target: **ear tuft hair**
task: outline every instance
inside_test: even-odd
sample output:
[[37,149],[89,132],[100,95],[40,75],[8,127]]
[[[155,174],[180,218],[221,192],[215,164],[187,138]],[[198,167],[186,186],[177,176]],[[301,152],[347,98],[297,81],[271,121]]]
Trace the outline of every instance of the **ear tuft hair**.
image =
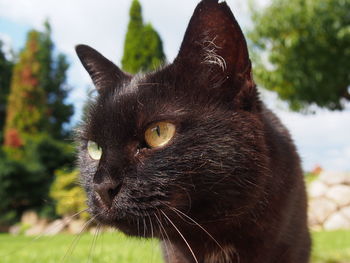
[[[218,94],[232,102],[238,94],[246,94],[240,91],[247,87],[247,83],[251,83],[248,86],[255,90],[255,86],[252,78],[250,61],[246,41],[241,29],[226,2],[215,0],[202,0],[197,6],[187,28],[179,53],[174,62],[174,66],[178,70],[177,74],[184,76],[187,74],[188,78],[194,78],[204,75],[207,79],[208,84],[202,86],[212,87],[212,91],[208,91],[217,93],[211,94],[214,98]],[[241,99],[234,101],[244,101]],[[246,93],[251,95],[251,92]]]

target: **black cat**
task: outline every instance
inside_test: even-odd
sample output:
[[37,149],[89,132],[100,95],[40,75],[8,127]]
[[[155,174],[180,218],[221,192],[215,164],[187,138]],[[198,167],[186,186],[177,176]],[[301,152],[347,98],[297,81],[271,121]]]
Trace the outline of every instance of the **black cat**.
[[133,76],[124,72],[92,48],[80,44],[76,49],[79,57],[100,94],[91,108],[85,124],[80,133],[80,165],[81,175],[88,197],[88,203],[91,215],[104,224],[113,226],[130,235],[158,237],[162,242],[165,260],[172,263],[198,262],[215,263],[221,262],[250,263],[307,263],[309,258],[310,240],[307,225],[305,188],[298,155],[288,132],[273,113],[268,110],[261,101],[252,78],[251,65],[245,40],[240,28],[227,5],[216,0],[203,0],[197,7],[191,19],[178,55],[173,63],[155,72]]

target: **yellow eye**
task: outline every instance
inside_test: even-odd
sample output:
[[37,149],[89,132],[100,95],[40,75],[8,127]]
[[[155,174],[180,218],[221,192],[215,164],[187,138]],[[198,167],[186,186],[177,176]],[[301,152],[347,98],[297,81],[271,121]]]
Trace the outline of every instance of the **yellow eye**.
[[175,125],[171,123],[167,122],[159,122],[152,124],[145,132],[145,140],[148,145],[152,148],[160,147],[165,145],[171,140],[175,133]]
[[100,160],[100,159],[102,155],[102,149],[98,144],[94,142],[89,140],[87,146],[88,153],[91,158],[95,160]]

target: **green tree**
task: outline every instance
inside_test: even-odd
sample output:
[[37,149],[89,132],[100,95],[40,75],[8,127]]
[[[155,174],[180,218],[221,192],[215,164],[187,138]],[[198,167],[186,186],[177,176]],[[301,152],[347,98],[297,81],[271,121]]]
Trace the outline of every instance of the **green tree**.
[[[350,0],[273,0],[271,5],[262,11],[253,11],[253,21],[255,25],[254,29],[250,32],[249,37],[252,42],[252,47],[256,64],[254,72],[258,83],[270,90],[276,91],[280,98],[289,102],[290,108],[294,110],[306,109],[311,103],[334,110],[343,109],[345,101],[350,101],[349,87],[350,82]],[[266,54],[268,60],[261,59]]]
[[73,169],[74,157],[73,145],[57,140],[52,139],[52,137],[46,134],[42,134],[28,138],[21,152],[21,158],[16,158],[8,151],[3,151],[0,147],[0,225],[7,225],[13,223],[18,220],[22,212],[28,209],[35,209],[40,212],[46,211],[53,211],[53,204],[49,196],[50,189],[51,185],[54,180],[54,172],[58,169],[64,167],[68,169]]
[[68,123],[73,113],[73,105],[66,103],[66,99],[70,90],[66,84],[66,72],[69,66],[66,59],[65,55],[59,54],[55,58],[53,54],[54,46],[51,36],[51,29],[50,25],[46,20],[45,25],[45,31],[41,35],[40,47],[39,49],[38,58],[41,68],[39,78],[39,88],[45,90],[47,107],[46,117],[43,129],[54,137],[54,138],[61,139],[67,136],[68,131],[64,129],[64,124]]
[[45,91],[38,88],[40,71],[40,64],[37,58],[39,52],[40,42],[40,33],[34,30],[33,30],[28,33],[26,45],[24,49],[20,54],[18,63],[15,65],[11,83],[10,94],[8,99],[7,114],[5,128],[5,145],[15,148],[24,145],[23,134],[33,134],[37,133],[44,119],[44,112],[47,110],[45,106],[46,100]]
[[14,68],[7,110],[7,114],[5,130],[5,145],[15,148],[24,145],[25,136],[31,136],[41,132],[49,133],[54,138],[61,139],[67,136],[67,132],[64,128],[64,124],[69,122],[70,117],[73,113],[73,106],[65,103],[69,90],[66,84],[66,72],[68,68],[68,64],[64,55],[60,54],[54,57],[53,52],[54,46],[51,37],[51,31],[49,23],[45,22],[45,32],[40,32],[33,30],[28,33],[26,45],[20,54],[19,59]]
[[63,54],[54,55],[54,47],[51,37],[50,25],[46,23],[44,32],[33,30],[28,33],[26,44],[20,53],[18,61],[14,66],[6,112],[5,135],[4,147],[0,150],[0,199],[4,202],[0,203],[0,223],[13,222],[27,209],[35,209],[42,213],[49,214],[54,214],[54,207],[49,195],[50,187],[54,179],[55,170],[65,167],[72,169],[74,162],[74,151],[72,143],[61,139],[67,136],[67,131],[64,126],[69,120],[73,112],[72,105],[67,105],[65,101],[69,91],[66,86],[66,72],[69,66]]
[[10,83],[12,74],[13,62],[8,59],[7,59],[2,47],[3,45],[1,41],[0,42],[0,73],[1,71],[0,78],[0,145],[2,144],[3,136],[3,131],[5,122],[6,114],[6,110],[7,100],[10,88]]
[[151,24],[144,25],[143,23],[141,6],[138,0],[133,0],[130,10],[130,18],[124,44],[124,54],[122,60],[122,68],[126,71],[132,73],[136,73],[139,71],[149,71],[154,69],[164,62],[165,58],[162,42],[160,36],[154,29]]

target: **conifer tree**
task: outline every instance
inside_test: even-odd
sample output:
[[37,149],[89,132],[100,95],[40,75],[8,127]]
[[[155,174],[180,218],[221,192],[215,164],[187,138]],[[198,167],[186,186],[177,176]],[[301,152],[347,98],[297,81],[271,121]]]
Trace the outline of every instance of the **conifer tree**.
[[142,68],[150,69],[150,70],[154,69],[163,63],[165,56],[163,51],[163,47],[161,39],[158,33],[154,30],[153,26],[149,23],[148,24],[144,26],[143,31],[144,52],[143,53],[144,57],[143,66]]
[[40,71],[40,64],[37,57],[38,55],[40,44],[40,33],[34,30],[33,30],[28,33],[26,45],[19,57],[19,62],[15,65],[11,83],[10,94],[8,100],[7,114],[5,128],[5,145],[15,148],[24,145],[23,134],[32,134],[37,133],[41,123],[42,123],[45,110],[45,91],[38,88]]
[[50,186],[54,178],[54,171],[63,167],[72,169],[74,161],[74,152],[72,144],[62,139],[66,134],[63,124],[68,122],[73,112],[72,105],[64,104],[69,91],[66,87],[66,73],[68,64],[64,55],[55,56],[53,52],[54,45],[51,39],[51,29],[47,22],[43,33],[33,30],[28,33],[26,44],[18,57],[18,61],[14,67],[10,88],[10,93],[7,104],[5,130],[5,147],[0,147],[0,201],[0,222],[12,223],[19,218],[22,212],[28,209],[35,209],[47,215],[53,213],[53,204],[42,200],[50,200],[49,193]]
[[33,30],[28,33],[27,42],[25,47],[19,56],[19,60],[14,69],[9,97],[5,130],[5,145],[15,148],[23,145],[25,135],[34,135],[38,133],[46,132],[56,139],[63,139],[67,133],[62,125],[68,122],[73,112],[73,106],[65,103],[69,89],[66,88],[66,72],[68,68],[68,64],[64,55],[60,54],[56,57],[53,56],[53,43],[51,39],[51,29],[49,23],[45,22],[45,32],[40,32]]
[[7,59],[2,47],[2,43],[0,40],[0,73],[1,71],[0,78],[0,144],[2,144],[3,136],[3,132],[5,121],[7,100],[10,88],[10,79],[11,81],[13,62],[8,59]]
[[128,30],[125,38],[124,47],[124,54],[122,60],[122,67],[126,72],[135,73],[139,71],[149,71],[154,69],[161,64],[162,64],[165,59],[162,43],[160,36],[154,29],[151,24],[144,25],[143,23],[141,6],[138,0],[133,0],[130,10],[130,20],[128,26]]
[[41,35],[40,47],[38,57],[41,67],[39,79],[39,88],[45,90],[47,107],[48,111],[46,113],[47,117],[43,125],[42,129],[48,132],[52,136],[57,139],[63,139],[68,132],[64,129],[63,124],[68,122],[73,113],[73,105],[65,103],[69,90],[66,84],[66,72],[69,66],[67,62],[66,57],[62,54],[60,54],[56,57],[53,56],[54,45],[51,38],[51,27],[47,20],[45,23],[45,31]]

